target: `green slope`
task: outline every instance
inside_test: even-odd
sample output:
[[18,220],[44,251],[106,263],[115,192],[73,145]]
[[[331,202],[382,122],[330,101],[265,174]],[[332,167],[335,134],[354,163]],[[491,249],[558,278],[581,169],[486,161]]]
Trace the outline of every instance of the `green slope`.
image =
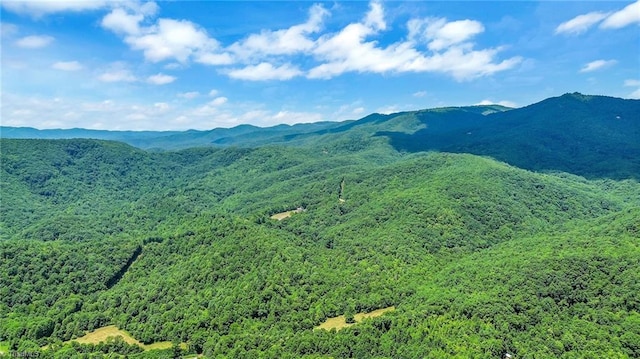
[[[114,142],[79,140],[1,140],[2,234],[0,245],[0,342],[8,342],[12,350],[35,350],[38,346],[67,340],[104,325],[116,325],[143,342],[168,341],[187,342],[191,352],[204,353],[206,357],[425,357],[496,358],[507,352],[523,358],[548,357],[597,357],[630,358],[639,355],[638,276],[640,265],[640,186],[636,181],[588,180],[573,175],[536,173],[470,154],[429,153],[399,154],[380,138],[366,135],[388,125],[389,117],[374,117],[319,145],[334,146],[323,151],[317,147],[203,148],[153,154]],[[334,333],[312,329],[328,317],[386,307],[395,304],[397,311]],[[134,352],[119,345],[100,347],[55,346],[40,355],[80,357],[79,352]],[[306,210],[280,222],[269,218],[272,214],[302,207]],[[356,150],[349,150],[347,136],[363,139]],[[171,356],[171,351],[136,354],[140,357]]]
[[[395,148],[409,152],[429,150],[469,153],[491,156],[519,167],[539,171],[558,171],[567,172],[591,178],[640,179],[640,101],[598,96],[590,96],[574,93],[548,99],[526,107],[505,112],[497,112],[486,116],[468,115],[457,111],[449,112],[445,118],[422,117],[425,128],[410,134],[387,130],[378,134],[390,138]],[[442,125],[445,120],[452,125]]]

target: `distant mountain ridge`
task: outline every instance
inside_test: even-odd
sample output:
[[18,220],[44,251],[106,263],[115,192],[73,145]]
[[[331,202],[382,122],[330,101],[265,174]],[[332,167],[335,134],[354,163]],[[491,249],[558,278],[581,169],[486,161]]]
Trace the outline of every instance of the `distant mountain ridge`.
[[261,143],[267,143],[271,137],[293,133],[306,133],[336,126],[342,123],[326,121],[306,124],[287,125],[283,124],[264,128],[245,124],[230,128],[216,128],[211,130],[161,131],[128,131],[94,130],[77,128],[69,129],[38,129],[30,127],[20,127],[0,126],[0,137],[4,138],[25,139],[66,139],[79,138],[120,141],[144,149],[170,150],[215,145],[221,146],[228,142],[233,143],[232,139],[244,135],[253,134],[254,138],[262,139]]
[[30,128],[0,127],[1,138],[91,138],[121,141],[142,149],[171,150],[205,146],[224,147],[257,147],[267,145],[278,145],[312,147],[326,151],[351,151],[378,145],[382,141],[402,152],[439,151],[490,156],[518,167],[536,171],[563,171],[590,178],[640,179],[640,101],[610,97],[570,93],[557,97],[553,97],[525,107],[514,109],[498,105],[486,105],[436,108],[387,114],[374,113],[355,121],[310,123],[262,128],[250,125],[242,125],[228,129],[218,128],[207,131],[103,131],[76,129],[66,130],[38,130]]
[[490,156],[522,168],[538,171],[547,170],[568,172],[591,178],[606,177],[619,179],[626,178],[640,178],[640,101],[601,96],[591,96],[574,93],[548,99],[529,106],[505,112],[498,112],[483,116],[468,114],[457,116],[452,113],[447,114],[447,118],[431,116],[429,112],[418,116],[425,128],[409,134],[398,131],[380,131],[376,135],[388,137],[397,150],[410,152],[434,150],[447,152],[468,153]]

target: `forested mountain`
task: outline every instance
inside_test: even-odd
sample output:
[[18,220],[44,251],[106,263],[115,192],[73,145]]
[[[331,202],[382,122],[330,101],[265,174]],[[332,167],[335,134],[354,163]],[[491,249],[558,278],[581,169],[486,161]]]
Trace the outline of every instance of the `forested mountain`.
[[[451,118],[451,122],[462,125],[449,127],[440,123],[430,111],[419,117],[425,128],[410,134],[400,132],[386,131],[379,134],[391,138],[393,146],[400,150],[415,151],[436,150],[441,151],[487,155],[520,167],[533,170],[551,170],[568,172],[591,178],[640,178],[640,101],[598,96],[590,96],[574,93],[548,99],[536,104],[506,112],[497,112],[481,118],[466,115],[459,119]],[[459,115],[448,110],[450,118]]]
[[[637,148],[638,102],[572,94],[516,110],[490,106],[434,109],[390,115],[375,115],[333,127],[283,135],[281,143],[264,146],[244,142],[242,135],[224,141],[240,146],[213,146],[172,151],[147,151],[119,142],[83,139],[0,139],[0,352],[36,353],[43,358],[115,357],[170,358],[201,353],[202,357],[289,358],[499,358],[508,352],[516,358],[640,358],[640,191],[636,157],[624,158],[610,146],[615,142],[629,154]],[[118,339],[95,345],[67,341],[112,324],[144,343],[173,342],[169,349],[146,350]],[[521,165],[525,139],[546,135],[534,131],[557,125],[572,133],[581,133],[580,144],[555,147],[533,140],[526,153],[542,160],[539,167]],[[395,310],[340,330],[314,329],[327,319],[394,306]],[[571,172],[553,167],[571,153]],[[419,150],[454,144],[457,137],[466,139],[444,152]],[[558,150],[557,156],[538,157],[543,148]],[[595,149],[602,160],[585,169]],[[586,116],[582,127],[575,129],[579,114]],[[545,118],[545,114],[565,113],[563,118]]]
[[293,134],[301,134],[319,131],[344,124],[337,122],[318,122],[314,123],[290,125],[280,125],[264,128],[251,125],[241,125],[231,128],[219,128],[203,131],[194,130],[182,131],[118,131],[75,129],[57,129],[39,130],[35,128],[0,126],[1,138],[28,139],[71,139],[78,138],[120,141],[142,149],[155,150],[169,150],[182,149],[199,146],[221,146],[238,145],[249,146],[262,145],[276,142],[285,136]]
[[357,150],[363,148],[362,142],[369,142],[372,134],[388,138],[395,149],[402,152],[436,151],[474,154],[490,156],[521,168],[538,171],[555,171],[568,172],[589,178],[640,179],[640,101],[572,93],[549,99],[518,109],[511,109],[496,105],[439,108],[404,112],[387,115],[373,114],[356,121],[336,122],[322,122],[290,126],[282,125],[266,128],[244,125],[228,129],[221,128],[207,131],[164,132],[142,131],[40,130],[24,128],[1,127],[2,138],[90,138],[122,141],[143,149],[173,150],[199,146],[230,147],[256,147],[276,144],[289,146]]

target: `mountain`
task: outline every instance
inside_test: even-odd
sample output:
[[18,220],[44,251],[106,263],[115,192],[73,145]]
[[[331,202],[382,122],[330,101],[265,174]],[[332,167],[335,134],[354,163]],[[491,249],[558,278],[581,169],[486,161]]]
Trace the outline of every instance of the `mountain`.
[[244,146],[254,145],[262,145],[274,142],[278,139],[293,133],[300,134],[331,128],[340,124],[335,122],[318,122],[314,123],[290,125],[280,125],[263,128],[251,125],[241,125],[231,128],[218,128],[206,131],[189,130],[185,131],[119,131],[72,129],[60,129],[40,130],[33,128],[0,126],[0,134],[2,138],[25,139],[67,139],[80,138],[110,140],[124,142],[139,148],[157,150],[172,150],[203,146],[226,146],[240,144]]
[[[204,147],[173,151],[147,151],[115,141],[79,139],[53,140],[0,139],[0,349],[36,353],[43,358],[82,357],[170,358],[188,353],[208,357],[260,357],[271,358],[372,357],[389,358],[500,357],[508,352],[517,357],[639,357],[638,274],[640,225],[640,185],[636,180],[590,179],[566,173],[540,173],[472,154],[396,150],[379,131],[410,134],[425,129],[451,129],[445,118],[454,119],[459,128],[518,110],[485,114],[486,108],[472,107],[372,116],[340,126],[288,138],[289,146]],[[65,343],[101,327],[114,325],[146,344],[170,341],[168,349],[146,350],[117,340],[95,345]],[[392,307],[396,310],[337,331],[314,329],[328,318]],[[291,216],[280,221],[271,217],[276,213]]]
[[143,149],[171,150],[202,146],[227,147],[256,147],[273,144],[337,152],[360,150],[387,143],[400,152],[438,151],[457,153],[470,153],[491,157],[528,170],[567,172],[589,178],[640,179],[640,101],[574,93],[548,99],[522,108],[512,109],[496,105],[439,108],[404,112],[386,115],[372,114],[356,121],[314,123],[310,124],[282,125],[266,128],[243,125],[229,129],[216,129],[209,131],[163,132],[120,132],[77,130],[40,130],[2,127],[2,138],[65,138],[86,137],[122,141]]
[[378,135],[390,138],[392,145],[398,150],[411,152],[431,150],[486,155],[522,168],[538,171],[558,171],[567,172],[590,178],[640,178],[640,100],[629,100],[600,96],[590,96],[573,93],[550,99],[522,108],[480,116],[476,114],[461,113],[457,109],[447,111],[443,117],[429,111],[418,113],[417,117],[425,127],[415,132],[407,133],[391,130],[380,131]]

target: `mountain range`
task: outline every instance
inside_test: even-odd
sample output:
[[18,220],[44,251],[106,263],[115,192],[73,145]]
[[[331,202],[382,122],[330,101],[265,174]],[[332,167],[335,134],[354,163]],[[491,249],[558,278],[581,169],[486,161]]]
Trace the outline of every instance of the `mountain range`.
[[[640,356],[640,236],[639,101],[573,93],[514,110],[497,105],[440,108],[389,114],[373,114],[359,120],[262,128],[242,126],[231,129],[161,133],[3,128],[0,148],[0,356],[23,352],[45,358],[195,358],[500,358],[508,354],[516,358],[636,358]],[[94,339],[106,330],[134,337],[137,341]],[[355,322],[366,314],[386,311],[383,315]]]
[[121,141],[146,150],[173,150],[201,146],[228,147],[254,147],[267,145],[305,146],[331,143],[341,149],[351,139],[357,140],[372,135],[388,138],[395,149],[402,152],[437,151],[486,155],[522,168],[538,171],[559,171],[572,173],[590,178],[640,178],[640,101],[574,93],[552,98],[521,108],[513,109],[497,105],[440,108],[396,113],[387,115],[373,114],[355,121],[284,125],[265,128],[243,125],[228,129],[219,128],[208,131],[161,132],[147,131],[106,131],[77,129],[63,130],[39,130],[31,128],[0,127],[1,137],[6,138],[37,138],[44,139],[89,138]]

